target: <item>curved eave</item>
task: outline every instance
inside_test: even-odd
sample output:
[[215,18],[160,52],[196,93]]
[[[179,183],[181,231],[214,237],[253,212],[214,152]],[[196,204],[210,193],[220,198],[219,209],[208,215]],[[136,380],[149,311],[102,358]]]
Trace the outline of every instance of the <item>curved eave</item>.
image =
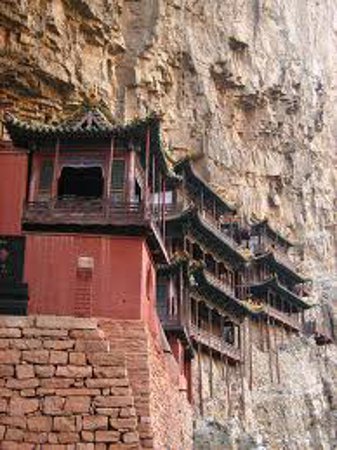
[[221,206],[224,212],[236,213],[236,209],[223,200],[208,184],[205,180],[203,180],[201,176],[196,173],[191,163],[190,158],[185,158],[175,164],[174,169],[175,172],[180,174],[181,172],[186,171],[187,174],[198,183],[202,185],[203,189],[212,197],[214,197]]
[[30,123],[20,120],[11,115],[7,115],[4,122],[7,130],[12,140],[17,146],[25,148],[33,148],[38,145],[46,143],[54,142],[58,139],[67,141],[72,140],[80,141],[107,140],[114,138],[145,141],[146,137],[146,130],[149,126],[151,130],[150,138],[151,140],[150,145],[158,158],[162,171],[172,183],[177,183],[181,181],[179,176],[169,169],[161,144],[160,133],[160,118],[155,115],[151,115],[144,119],[136,120],[125,125],[116,125],[118,126],[104,124],[91,127],[79,128],[71,124],[63,123],[57,125],[53,125]]
[[263,261],[268,261],[271,265],[276,271],[277,272],[279,271],[284,274],[293,279],[295,283],[304,283],[311,280],[308,278],[304,277],[300,274],[294,270],[282,261],[277,259],[277,254],[276,256],[273,252],[269,252],[257,257],[254,257],[254,260],[258,262]]
[[228,294],[225,290],[221,289],[217,284],[213,283],[211,279],[205,273],[203,269],[200,268],[192,270],[191,272],[194,277],[197,284],[196,289],[203,297],[208,298],[214,303],[215,303],[221,308],[235,314],[252,314],[252,311],[244,305],[237,299],[233,296]]
[[255,284],[250,286],[252,293],[256,295],[264,294],[269,289],[271,289],[277,293],[282,297],[287,299],[298,307],[302,309],[308,309],[312,306],[307,303],[300,297],[281,285],[275,277],[273,277],[261,283]]

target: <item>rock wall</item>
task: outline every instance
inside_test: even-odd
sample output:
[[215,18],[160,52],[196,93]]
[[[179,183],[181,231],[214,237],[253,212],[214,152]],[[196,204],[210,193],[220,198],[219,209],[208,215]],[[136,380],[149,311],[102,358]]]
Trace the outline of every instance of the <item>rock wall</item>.
[[[163,114],[164,139],[175,155],[190,151],[204,157],[197,162],[200,171],[227,200],[236,204],[243,218],[268,216],[276,228],[297,242],[296,256],[298,264],[314,281],[313,299],[319,305],[313,313],[336,325],[336,313],[331,309],[337,295],[336,258],[337,245],[336,218],[337,181],[336,176],[336,128],[337,7],[332,0],[178,0],[45,0],[2,0],[0,7],[0,71],[1,99],[20,115],[51,120],[62,113],[68,104],[79,100],[95,88],[111,109],[116,120],[129,119],[155,109]],[[316,374],[313,383],[317,388],[316,400],[334,413],[336,406],[327,403],[322,378],[331,385],[333,379],[318,357],[310,356],[306,344],[294,344],[294,354],[305,357],[306,365],[294,356],[284,368],[284,390],[266,383],[266,392],[256,387],[256,395],[251,396],[252,415],[250,430],[265,429],[264,436],[274,432],[258,398],[273,399],[273,423],[284,424],[284,417],[291,411],[306,424],[312,414],[311,402],[291,404],[283,400],[295,385],[299,396],[306,396],[310,386],[296,382],[308,372]],[[317,441],[300,437],[295,430],[280,426],[278,433],[282,436],[274,448],[319,448]],[[316,419],[321,421],[322,448],[329,448],[330,428],[318,414]],[[207,419],[201,422],[206,438],[218,431],[218,421],[213,417],[213,429]],[[247,419],[238,422],[239,433],[247,426]],[[335,367],[334,351],[331,349],[330,366]],[[296,444],[291,437],[293,432],[297,437]],[[255,448],[254,440],[246,448]],[[314,409],[319,414],[325,414],[323,410]]]
[[[0,318],[0,447],[4,450],[113,450],[149,448],[178,448],[181,442],[186,449],[192,448],[192,414],[186,398],[186,393],[180,391],[167,369],[171,369],[173,374],[178,370],[172,355],[164,354],[160,345],[154,350],[155,340],[140,321],[103,321],[65,317],[44,316],[21,318],[8,316]],[[161,409],[155,408],[156,402],[149,401],[152,395],[160,396]],[[180,405],[181,415],[172,406],[172,400]],[[176,432],[168,437],[165,427]],[[156,383],[160,383],[160,393],[153,387]],[[161,424],[166,423],[162,433],[157,425]],[[142,352],[138,351],[141,344]]]

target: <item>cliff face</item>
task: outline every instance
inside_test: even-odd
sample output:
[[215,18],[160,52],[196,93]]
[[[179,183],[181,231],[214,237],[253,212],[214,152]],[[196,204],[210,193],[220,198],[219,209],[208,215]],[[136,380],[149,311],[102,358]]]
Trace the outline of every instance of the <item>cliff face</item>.
[[[118,119],[129,119],[153,109],[163,114],[165,139],[179,155],[188,149],[206,156],[198,161],[200,172],[210,179],[228,201],[235,203],[244,217],[269,217],[276,228],[298,242],[296,257],[300,267],[314,279],[314,299],[326,309],[325,320],[335,320],[331,305],[337,296],[336,255],[337,245],[336,221],[337,174],[336,167],[337,114],[336,110],[337,24],[337,7],[334,1],[288,0],[280,2],[275,0],[76,0],[2,0],[0,7],[0,65],[1,97],[13,103],[13,110],[23,115],[50,120],[61,111],[66,103],[79,100],[95,87]],[[332,346],[325,368],[321,358],[313,357],[303,344],[299,349],[307,355],[294,357],[284,367],[285,392],[295,392],[300,401],[289,404],[276,388],[266,385],[262,394],[259,389],[249,397],[252,417],[241,422],[238,428],[241,434],[245,423],[249,423],[249,433],[267,443],[265,448],[334,448],[336,438],[331,431],[331,417],[336,416],[336,374],[336,355]],[[304,433],[293,434],[311,419],[313,410],[321,428],[315,439],[308,439]],[[276,422],[282,423],[277,440],[268,447],[268,439]],[[207,436],[215,430],[203,421],[199,431]],[[298,378],[310,372],[312,382],[298,384]],[[284,425],[284,417],[291,411],[293,420],[288,427]],[[254,443],[247,438],[247,448],[254,448]],[[221,428],[222,436],[229,430]]]

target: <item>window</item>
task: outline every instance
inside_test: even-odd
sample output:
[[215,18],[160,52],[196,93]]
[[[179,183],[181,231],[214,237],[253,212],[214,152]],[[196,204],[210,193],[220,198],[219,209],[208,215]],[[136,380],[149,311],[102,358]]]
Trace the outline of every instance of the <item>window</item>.
[[51,188],[53,179],[53,160],[49,159],[44,159],[41,164],[39,178],[39,185],[38,190],[39,198],[44,197],[49,197],[51,192]]
[[101,167],[76,168],[74,167],[63,167],[61,175],[58,185],[58,196],[64,198],[80,197],[89,198],[98,198],[102,197],[103,193],[104,180],[102,175],[102,171]]
[[114,201],[118,202],[120,201],[124,201],[124,195],[125,189],[124,191],[125,181],[125,159],[117,159],[113,161],[111,175],[111,197]]

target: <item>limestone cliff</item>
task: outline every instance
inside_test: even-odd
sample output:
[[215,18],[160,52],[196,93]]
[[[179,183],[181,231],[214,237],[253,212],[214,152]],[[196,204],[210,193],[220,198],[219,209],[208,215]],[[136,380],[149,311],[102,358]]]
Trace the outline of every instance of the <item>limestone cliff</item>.
[[[1,98],[20,114],[51,120],[63,110],[66,104],[77,101],[95,87],[119,120],[129,119],[153,109],[163,113],[165,142],[179,154],[188,149],[206,156],[198,161],[200,172],[219,189],[227,200],[236,204],[244,218],[269,216],[275,227],[298,243],[295,255],[300,266],[314,281],[313,299],[324,307],[326,322],[335,320],[331,304],[337,296],[336,256],[337,140],[336,79],[337,55],[337,5],[331,0],[120,0],[2,0],[0,7],[0,72]],[[255,449],[259,442],[267,448],[306,449],[331,449],[337,446],[333,420],[336,416],[336,352],[332,346],[325,361],[315,355],[312,344],[297,342],[289,349],[283,366],[284,386],[259,386],[247,399],[247,418],[236,425],[240,435],[253,437],[233,440],[220,445]],[[199,429],[206,437],[216,431],[227,437],[229,424],[213,424],[202,422]],[[309,434],[302,432],[311,420],[319,423],[319,431]],[[306,382],[300,383],[298,378],[311,374]],[[294,402],[287,401],[291,392],[296,398]],[[291,413],[292,420],[284,420]]]

